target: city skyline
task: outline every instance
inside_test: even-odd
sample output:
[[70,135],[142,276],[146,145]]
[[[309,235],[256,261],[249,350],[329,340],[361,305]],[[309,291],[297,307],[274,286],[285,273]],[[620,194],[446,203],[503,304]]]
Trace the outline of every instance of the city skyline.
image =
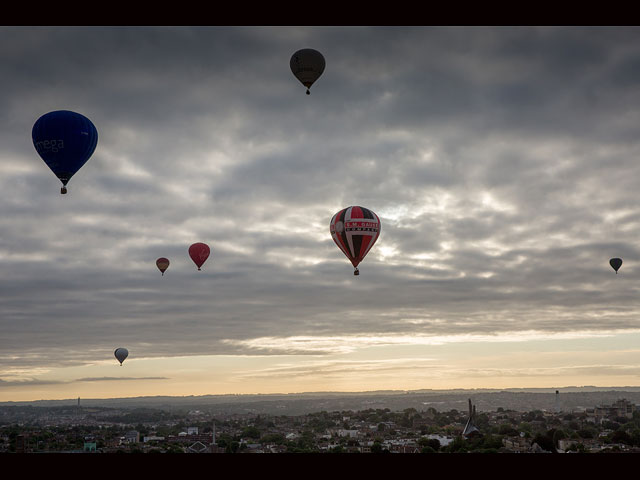
[[[638,303],[640,211],[639,184],[640,29],[633,27],[0,27],[0,56],[4,64],[0,138],[0,266],[0,401],[143,396],[478,388],[559,388],[573,385],[640,386]],[[71,110],[90,118],[99,133],[96,151],[60,196],[60,183],[35,151],[30,132],[38,117],[55,110]],[[380,237],[359,267],[360,276],[330,237],[329,223],[335,212],[352,205],[365,206],[381,218]],[[302,48],[316,48],[326,58],[326,69],[307,94],[288,66],[292,54]],[[190,244],[206,242],[212,253],[199,272],[187,254]],[[121,346],[130,354],[121,366],[112,353]],[[163,276],[155,265],[161,256],[171,261]],[[615,256],[624,259],[617,275],[608,262]]]

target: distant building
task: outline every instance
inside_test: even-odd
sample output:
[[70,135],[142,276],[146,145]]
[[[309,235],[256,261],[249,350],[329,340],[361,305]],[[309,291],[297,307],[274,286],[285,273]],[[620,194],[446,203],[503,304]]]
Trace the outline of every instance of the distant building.
[[212,434],[195,434],[189,435],[185,432],[180,432],[177,436],[173,435],[169,435],[166,439],[166,441],[174,443],[188,444],[192,444],[196,442],[201,442],[208,445],[212,444]]
[[389,448],[390,453],[419,453],[421,452],[421,448],[415,445],[393,445]]
[[211,451],[210,446],[208,446],[199,441],[187,447],[186,452],[189,453],[210,453]]
[[509,437],[503,438],[502,442],[504,447],[509,450],[513,452],[523,453],[528,452],[531,448],[531,441],[528,439],[521,436],[515,437]]
[[605,405],[597,406],[592,409],[587,409],[586,412],[590,420],[600,423],[607,419],[613,419],[617,417],[633,418],[633,414],[636,410],[636,405],[625,399],[619,399],[612,405]]
[[26,445],[27,444],[26,437],[23,435],[17,435],[16,438],[16,444],[15,442],[16,448],[16,453],[25,453],[28,451]]
[[470,438],[474,438],[482,436],[481,432],[479,430],[475,425],[476,409],[472,404],[471,399],[469,399],[469,417],[465,426],[462,434],[465,438],[469,439]]
[[287,447],[284,445],[271,445],[267,446],[267,452],[274,453],[284,453],[287,451]]
[[453,442],[454,439],[451,437],[441,435],[433,434],[426,434],[428,435],[423,435],[423,438],[434,439],[438,440],[439,441],[441,446],[446,446]]
[[266,453],[264,448],[262,444],[258,443],[254,443],[248,444],[247,442],[244,452],[247,453]]
[[126,443],[139,443],[140,439],[140,435],[138,431],[133,430],[126,433],[125,434],[123,438],[125,444]]
[[559,453],[566,452],[568,449],[581,443],[583,444],[584,440],[580,439],[573,439],[569,438],[567,439],[562,439],[558,440],[558,445],[557,450]]
[[540,446],[538,443],[533,443],[529,449],[527,453],[553,453],[551,452],[546,450],[541,447]]

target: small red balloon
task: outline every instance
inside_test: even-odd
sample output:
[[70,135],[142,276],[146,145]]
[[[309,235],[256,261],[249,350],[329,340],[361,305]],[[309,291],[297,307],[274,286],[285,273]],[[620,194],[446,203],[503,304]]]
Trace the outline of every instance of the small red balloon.
[[156,264],[159,270],[161,271],[162,275],[164,275],[164,273],[169,266],[170,262],[167,258],[162,257],[157,259]]
[[201,267],[210,255],[210,250],[209,246],[203,243],[198,242],[193,244],[189,247],[189,254],[191,258],[194,262],[198,268],[198,270],[201,270],[200,266]]

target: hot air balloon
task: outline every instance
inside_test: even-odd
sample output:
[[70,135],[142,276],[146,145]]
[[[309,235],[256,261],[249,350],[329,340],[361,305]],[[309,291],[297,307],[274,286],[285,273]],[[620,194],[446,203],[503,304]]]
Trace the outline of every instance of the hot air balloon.
[[120,347],[122,348],[118,348],[113,352],[116,358],[120,363],[120,367],[124,361],[128,356],[128,350],[125,348]]
[[309,89],[312,85],[321,75],[325,68],[325,60],[322,54],[316,50],[308,48],[299,50],[293,54],[290,60],[290,67],[293,73],[296,77],[307,89],[306,94],[309,95],[310,93]]
[[203,243],[193,243],[189,248],[189,254],[191,258],[197,266],[199,271],[201,270],[200,266],[201,267],[210,255],[210,250],[209,246]]
[[162,275],[164,275],[164,273],[169,266],[171,262],[166,258],[162,257],[157,259],[156,264],[159,270],[161,271]]
[[334,241],[352,263],[354,267],[354,275],[359,275],[358,265],[364,258],[375,243],[379,235],[381,228],[381,224],[377,215],[370,210],[359,206],[351,206],[337,212],[333,217],[330,223],[330,232]]
[[40,156],[62,183],[61,194],[67,193],[66,185],[71,178],[87,161],[91,156],[96,148],[98,137],[97,130],[91,121],[81,114],[65,110],[60,110],[47,113],[39,118],[35,123],[32,130],[32,138],[34,146]]
[[609,262],[611,266],[616,272],[617,275],[618,271],[618,270],[622,264],[622,259],[618,258],[611,258]]

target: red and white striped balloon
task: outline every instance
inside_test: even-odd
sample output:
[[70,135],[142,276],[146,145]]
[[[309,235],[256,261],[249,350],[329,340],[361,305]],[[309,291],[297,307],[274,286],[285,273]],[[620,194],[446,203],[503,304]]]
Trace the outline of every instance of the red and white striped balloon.
[[354,276],[359,274],[357,266],[364,258],[373,246],[377,240],[381,230],[381,225],[379,217],[372,211],[366,208],[358,206],[351,206],[337,212],[333,217],[330,223],[330,232],[334,241],[351,262],[354,267]]

